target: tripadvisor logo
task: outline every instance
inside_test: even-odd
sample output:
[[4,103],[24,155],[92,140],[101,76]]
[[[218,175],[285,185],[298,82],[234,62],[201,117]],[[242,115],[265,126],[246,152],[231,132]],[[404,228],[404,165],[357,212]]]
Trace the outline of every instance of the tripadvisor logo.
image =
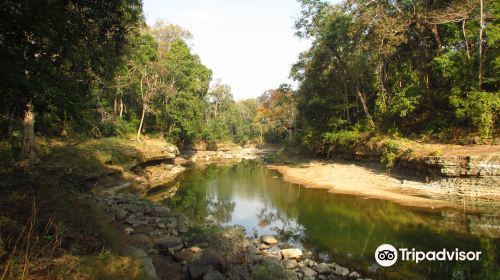
[[375,259],[379,265],[386,267],[394,265],[397,262],[399,254],[401,261],[413,261],[417,263],[424,260],[429,261],[479,261],[482,251],[462,251],[457,248],[451,251],[444,249],[437,251],[418,251],[413,248],[410,250],[406,248],[399,248],[399,253],[395,247],[389,244],[383,244],[378,247],[375,252]]

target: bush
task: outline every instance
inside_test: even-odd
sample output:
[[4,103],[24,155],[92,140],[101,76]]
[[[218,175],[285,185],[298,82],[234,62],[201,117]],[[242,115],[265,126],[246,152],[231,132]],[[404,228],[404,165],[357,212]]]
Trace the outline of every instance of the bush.
[[480,133],[482,138],[491,138],[500,109],[500,92],[494,92],[474,91],[467,94],[465,98],[453,94],[450,98],[450,102],[455,108],[455,114],[457,118],[467,119],[471,121]]

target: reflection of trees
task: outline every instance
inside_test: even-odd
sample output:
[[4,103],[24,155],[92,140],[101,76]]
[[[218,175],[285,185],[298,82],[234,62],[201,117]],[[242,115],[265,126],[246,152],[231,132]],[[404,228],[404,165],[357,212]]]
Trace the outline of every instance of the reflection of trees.
[[256,215],[258,220],[258,226],[262,228],[264,227],[273,226],[271,229],[275,232],[279,240],[286,243],[296,243],[301,242],[304,235],[304,228],[300,224],[296,223],[294,219],[290,218],[282,212],[276,210],[265,207],[260,209]]
[[230,222],[232,219],[232,213],[234,212],[235,204],[231,197],[227,197],[223,198],[219,197],[208,197],[207,200],[207,208],[209,213],[216,218],[219,222],[226,223]]

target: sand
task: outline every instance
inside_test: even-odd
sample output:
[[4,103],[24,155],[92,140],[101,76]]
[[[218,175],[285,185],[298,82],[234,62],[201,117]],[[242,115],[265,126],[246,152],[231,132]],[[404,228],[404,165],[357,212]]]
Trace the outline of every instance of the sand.
[[358,165],[346,163],[333,163],[312,162],[299,166],[277,165],[269,165],[270,169],[276,170],[282,174],[284,181],[302,185],[307,188],[318,188],[325,189],[332,193],[357,195],[363,197],[388,200],[403,205],[416,207],[435,208],[441,208],[456,207],[452,203],[429,197],[443,195],[442,191],[429,185],[425,184],[421,182],[399,179],[390,176],[375,166],[367,165]]

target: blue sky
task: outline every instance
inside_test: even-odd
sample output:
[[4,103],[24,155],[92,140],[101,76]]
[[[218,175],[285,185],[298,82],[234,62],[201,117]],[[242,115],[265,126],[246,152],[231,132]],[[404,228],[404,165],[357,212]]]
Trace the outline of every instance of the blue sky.
[[201,58],[203,63],[214,71],[213,80],[220,79],[231,86],[235,98],[239,100],[246,98],[256,97],[268,89],[275,88],[284,82],[291,82],[288,78],[290,67],[297,59],[297,55],[311,44],[294,36],[294,20],[300,12],[300,5],[294,0],[254,0],[250,1],[234,0],[144,0],[144,10],[148,24],[153,24],[158,18],[170,23],[177,24],[191,31],[194,37],[191,41],[192,48]]

